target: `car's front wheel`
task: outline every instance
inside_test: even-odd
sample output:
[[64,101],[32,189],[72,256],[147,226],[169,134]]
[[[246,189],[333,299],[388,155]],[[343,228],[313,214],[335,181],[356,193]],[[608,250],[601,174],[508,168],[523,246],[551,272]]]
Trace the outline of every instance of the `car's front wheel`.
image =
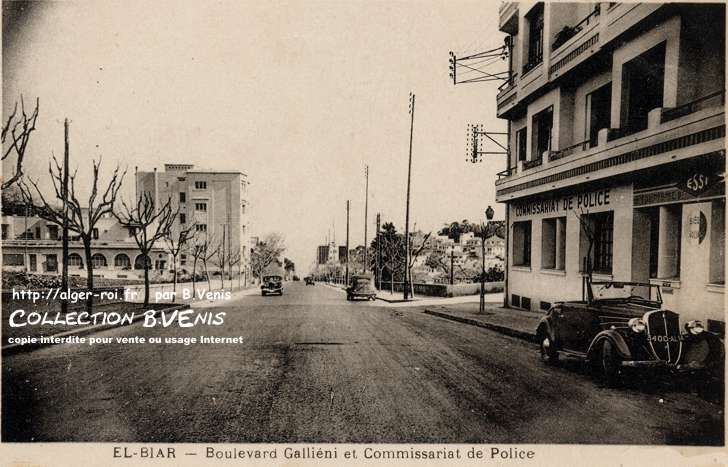
[[596,375],[607,387],[616,387],[619,383],[621,363],[622,360],[617,351],[612,341],[605,339],[601,345],[600,350],[593,363]]
[[555,365],[558,361],[558,353],[552,342],[550,338],[547,334],[543,334],[545,335],[541,335],[540,342],[540,353],[542,361],[547,364],[551,365]]

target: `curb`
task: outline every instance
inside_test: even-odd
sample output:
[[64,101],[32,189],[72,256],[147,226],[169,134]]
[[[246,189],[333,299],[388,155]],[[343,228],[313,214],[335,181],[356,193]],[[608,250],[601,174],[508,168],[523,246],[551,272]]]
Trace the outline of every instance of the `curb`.
[[[144,318],[145,314],[135,315],[135,316],[130,324],[122,326],[106,324],[101,324],[93,325],[73,330],[64,331],[59,333],[43,337],[63,337],[73,335],[82,336],[113,328],[130,326]],[[21,353],[30,352],[37,349],[54,345],[61,345],[50,342],[39,342],[32,344],[11,344],[2,346],[1,353],[3,357],[9,356]],[[156,310],[153,316],[157,316],[160,312],[168,312],[186,306],[185,304],[176,304],[170,307]]]
[[485,322],[469,318],[461,317],[428,309],[424,309],[424,313],[446,319],[483,328],[495,331],[507,335],[531,342],[538,343],[536,333],[527,332],[514,329],[504,326]]

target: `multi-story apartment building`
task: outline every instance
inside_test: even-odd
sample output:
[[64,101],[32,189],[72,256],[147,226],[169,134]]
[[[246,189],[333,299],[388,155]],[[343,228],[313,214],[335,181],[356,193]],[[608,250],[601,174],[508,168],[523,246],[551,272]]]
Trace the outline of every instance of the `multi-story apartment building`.
[[[136,171],[136,186],[137,196],[147,193],[154,198],[156,206],[161,206],[170,198],[173,210],[180,210],[172,228],[173,238],[179,230],[194,224],[195,236],[208,238],[213,248],[224,241],[224,248],[240,258],[240,270],[248,277],[250,252],[247,191],[249,183],[246,174],[235,171],[217,171],[195,170],[192,164],[165,164],[164,171]],[[179,260],[182,265],[189,261],[183,251]],[[210,270],[218,269],[211,264]],[[239,265],[234,265],[236,273]]]
[[581,298],[585,266],[589,265],[596,279],[654,282],[660,286],[665,307],[679,311],[683,319],[704,319],[719,327],[724,318],[725,155],[724,96],[725,53],[725,4],[709,4],[504,2],[500,9],[500,30],[507,34],[510,76],[497,95],[497,115],[508,121],[509,145],[508,165],[496,181],[496,199],[507,205],[508,242],[506,299],[510,306],[542,311],[555,301]]

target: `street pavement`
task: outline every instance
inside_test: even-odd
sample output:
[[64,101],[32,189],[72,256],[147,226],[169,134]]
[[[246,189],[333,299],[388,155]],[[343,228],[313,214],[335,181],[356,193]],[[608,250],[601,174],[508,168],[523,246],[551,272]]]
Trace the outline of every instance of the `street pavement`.
[[184,328],[144,328],[140,324],[99,332],[97,337],[136,336],[244,336],[243,344],[155,344],[57,345],[3,358],[2,381],[2,439],[6,441],[229,442],[369,442],[530,443],[723,444],[723,406],[683,389],[664,385],[633,384],[619,390],[600,387],[579,366],[568,362],[557,368],[541,365],[537,345],[489,330],[424,314],[422,308],[392,308],[381,302],[346,302],[344,293],[331,287],[286,283],[284,296],[240,295],[216,308],[227,313],[223,326]]

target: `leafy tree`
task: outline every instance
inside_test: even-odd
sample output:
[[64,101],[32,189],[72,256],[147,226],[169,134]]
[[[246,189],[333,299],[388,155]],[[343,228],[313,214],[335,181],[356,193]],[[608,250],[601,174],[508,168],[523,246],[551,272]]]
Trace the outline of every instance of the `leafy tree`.
[[260,280],[268,267],[275,262],[279,263],[279,257],[286,249],[283,237],[278,233],[271,233],[263,239],[252,249],[251,256],[251,266],[253,274]]

